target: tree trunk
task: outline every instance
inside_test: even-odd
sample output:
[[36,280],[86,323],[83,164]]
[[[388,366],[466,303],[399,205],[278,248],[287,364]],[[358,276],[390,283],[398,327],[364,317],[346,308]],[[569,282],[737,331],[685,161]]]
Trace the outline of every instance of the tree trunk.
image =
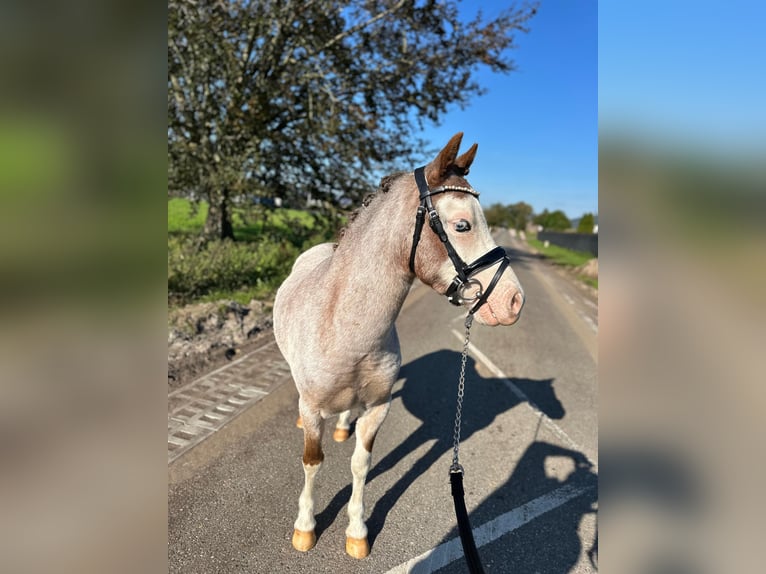
[[219,192],[208,192],[209,204],[208,212],[203,233],[206,239],[229,239],[234,240],[234,235],[229,202],[228,193],[226,190]]

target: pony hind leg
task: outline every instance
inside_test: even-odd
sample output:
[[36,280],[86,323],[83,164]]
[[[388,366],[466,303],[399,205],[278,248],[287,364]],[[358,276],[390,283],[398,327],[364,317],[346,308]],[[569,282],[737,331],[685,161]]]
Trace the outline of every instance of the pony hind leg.
[[[349,438],[350,434],[350,422],[351,410],[341,412],[333,434],[333,439],[337,442],[343,442]],[[303,430],[303,422],[302,417],[300,413],[296,421],[296,427]]]
[[304,486],[299,498],[299,509],[298,516],[294,524],[294,531],[292,541],[293,547],[297,550],[304,552],[313,548],[316,542],[314,508],[314,487],[315,479],[324,458],[321,442],[324,428],[324,421],[318,412],[312,412],[301,402],[300,406],[301,418],[303,423],[304,439],[303,464],[305,479]]
[[337,442],[343,442],[349,438],[350,434],[350,421],[351,411],[348,410],[341,413],[336,424],[336,427],[333,433],[333,439]]
[[376,435],[388,412],[390,405],[390,399],[385,403],[371,407],[358,419],[356,426],[356,443],[351,462],[351,468],[353,477],[352,492],[348,507],[349,525],[346,531],[346,551],[350,556],[360,559],[369,555],[369,544],[367,540],[367,529],[364,519],[364,487],[371,464],[371,452]]

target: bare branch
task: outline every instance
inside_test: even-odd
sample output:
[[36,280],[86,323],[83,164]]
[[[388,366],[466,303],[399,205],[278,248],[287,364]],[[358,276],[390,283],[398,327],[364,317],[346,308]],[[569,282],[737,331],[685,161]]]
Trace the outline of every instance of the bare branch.
[[320,48],[314,52],[314,55],[325,50],[344,39],[368,27],[378,21],[392,14],[401,8],[408,0],[399,0],[394,6],[378,14],[366,21],[358,24],[338,34]]

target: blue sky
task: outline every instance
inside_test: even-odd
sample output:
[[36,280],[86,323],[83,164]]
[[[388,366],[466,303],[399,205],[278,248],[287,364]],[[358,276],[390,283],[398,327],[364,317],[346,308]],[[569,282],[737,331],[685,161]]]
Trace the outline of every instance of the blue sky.
[[[524,201],[532,205],[535,211],[562,209],[570,218],[576,218],[587,212],[598,213],[597,173],[598,117],[597,1],[593,0],[542,0],[537,14],[530,22],[530,33],[517,35],[518,49],[512,52],[518,70],[506,75],[480,71],[479,81],[489,92],[475,99],[466,110],[455,109],[446,114],[439,126],[428,127],[422,135],[436,147],[442,147],[455,132],[464,131],[463,150],[476,141],[480,147],[468,180],[481,192],[482,205],[487,206],[496,202],[507,204]],[[505,3],[465,0],[461,8],[468,14],[474,14],[480,4],[486,18],[496,14]]]
[[702,0],[645,0],[641,2],[625,2],[608,0],[602,2],[599,9],[599,122],[602,129],[624,133],[657,143],[709,152],[736,154],[742,151],[766,150],[766,46],[764,28],[766,21],[766,2],[756,0],[717,2]]

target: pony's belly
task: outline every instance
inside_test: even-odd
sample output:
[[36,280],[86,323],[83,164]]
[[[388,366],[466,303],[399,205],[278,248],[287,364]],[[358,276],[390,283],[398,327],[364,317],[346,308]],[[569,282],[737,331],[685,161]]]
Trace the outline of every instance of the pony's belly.
[[313,368],[305,368],[296,380],[296,385],[302,398],[312,404],[317,405],[323,416],[330,416],[359,406],[366,408],[386,402],[390,399],[391,391],[398,375],[400,364],[400,353],[382,352],[349,364],[344,368],[335,363],[332,370],[319,369],[317,364]]
[[336,415],[360,405],[360,402],[356,392],[352,389],[343,389],[338,392],[326,400],[320,410],[321,416],[325,418]]

